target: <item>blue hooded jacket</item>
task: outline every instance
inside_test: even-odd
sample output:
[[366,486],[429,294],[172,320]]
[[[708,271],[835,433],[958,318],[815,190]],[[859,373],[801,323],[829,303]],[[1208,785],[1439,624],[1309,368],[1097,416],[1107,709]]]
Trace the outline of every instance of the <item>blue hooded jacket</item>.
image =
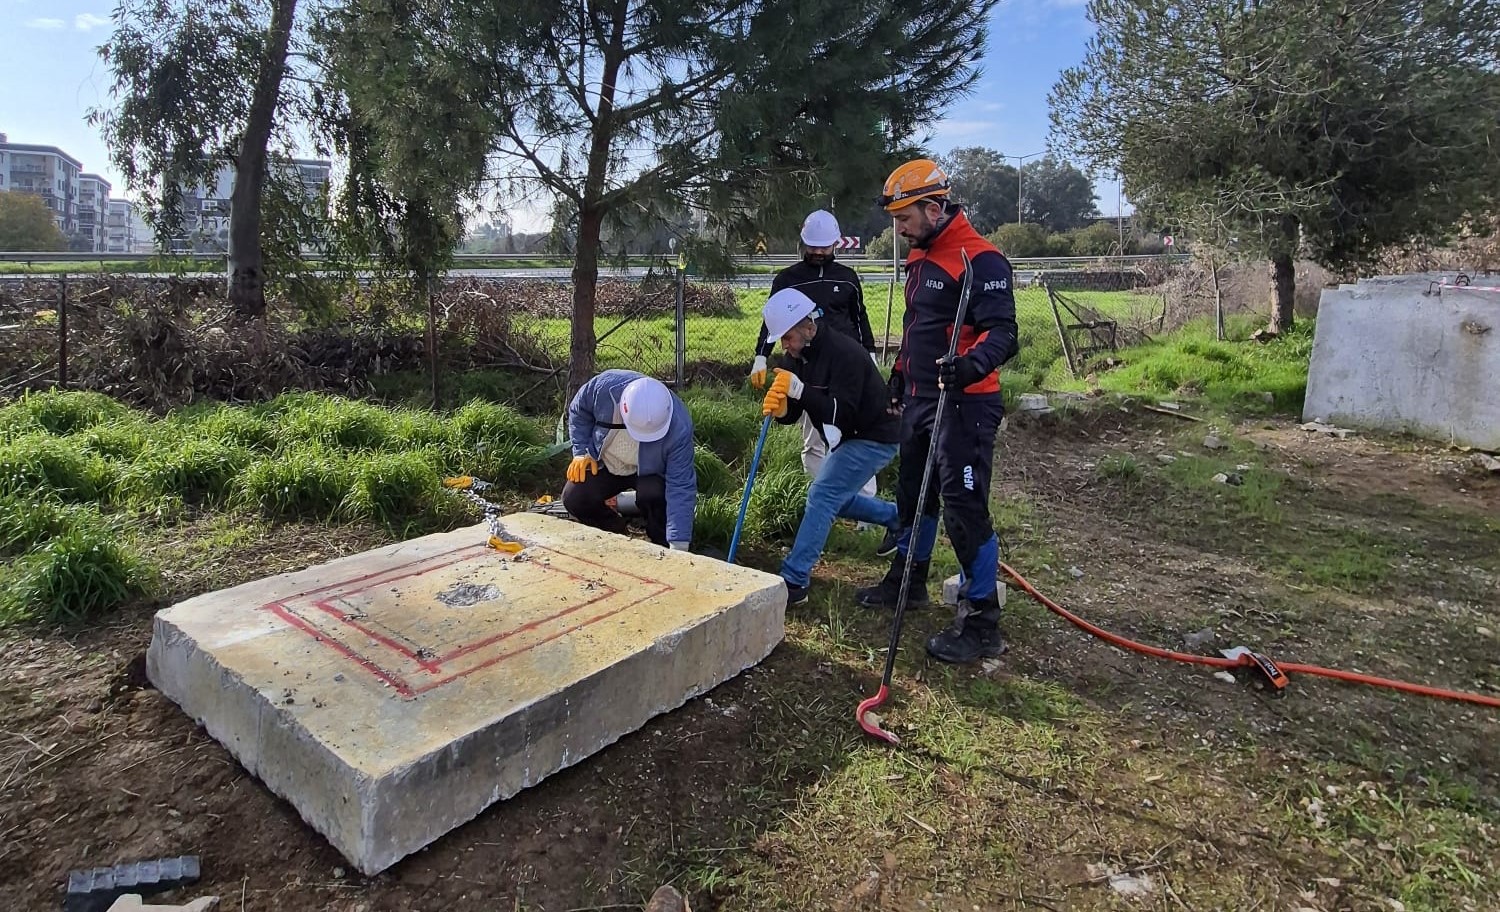
[[[668,433],[657,442],[640,442],[637,461],[639,476],[659,475],[664,478],[667,507],[666,537],[668,542],[691,543],[696,501],[696,483],[694,433],[690,413],[681,400],[672,393],[673,407]],[[602,372],[584,384],[570,403],[567,416],[573,456],[588,456],[598,461],[605,438],[611,430],[622,426],[618,408],[625,385],[646,375],[634,371],[615,369]]]

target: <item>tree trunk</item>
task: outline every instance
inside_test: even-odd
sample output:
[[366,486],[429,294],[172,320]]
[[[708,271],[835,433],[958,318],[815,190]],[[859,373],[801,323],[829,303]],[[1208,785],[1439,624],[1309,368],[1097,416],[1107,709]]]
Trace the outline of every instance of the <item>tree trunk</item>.
[[573,288],[568,394],[569,398],[594,375],[596,342],[595,321],[599,252],[603,212],[591,205],[580,213],[574,268],[572,272]]
[[1294,216],[1282,216],[1281,223],[1283,235],[1282,242],[1273,252],[1271,258],[1271,274],[1273,293],[1270,321],[1267,330],[1273,336],[1290,329],[1294,323],[1295,283],[1295,270],[1294,259],[1298,238],[1298,223]]
[[265,281],[261,233],[262,216],[261,205],[267,170],[267,152],[286,63],[297,0],[274,0],[265,58],[261,62],[235,167],[235,180],[232,192],[229,232],[229,298],[235,313],[242,319],[258,318],[265,313]]
[[611,32],[605,49],[598,104],[592,131],[587,173],[579,208],[579,224],[573,273],[573,301],[568,390],[569,399],[595,373],[595,301],[601,233],[604,212],[599,204],[604,195],[614,128],[613,118],[615,89],[624,54],[624,32],[629,9],[628,0],[616,0],[611,9]]

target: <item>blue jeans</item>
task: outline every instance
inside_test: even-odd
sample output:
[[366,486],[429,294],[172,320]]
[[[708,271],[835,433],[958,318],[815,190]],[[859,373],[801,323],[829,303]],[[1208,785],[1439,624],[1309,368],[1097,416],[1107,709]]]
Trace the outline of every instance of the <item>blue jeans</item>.
[[895,529],[899,524],[896,504],[859,493],[861,488],[896,456],[897,444],[854,439],[845,441],[828,454],[809,489],[804,514],[792,547],[781,567],[780,574],[789,585],[805,587],[809,584],[811,570],[818,560],[834,521],[840,517]]

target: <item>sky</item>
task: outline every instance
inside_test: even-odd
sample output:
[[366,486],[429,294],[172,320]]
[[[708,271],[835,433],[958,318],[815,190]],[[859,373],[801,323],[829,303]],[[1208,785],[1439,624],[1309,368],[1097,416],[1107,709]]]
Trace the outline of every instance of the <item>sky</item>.
[[[127,196],[119,173],[108,163],[106,149],[96,129],[84,122],[89,108],[109,104],[110,73],[97,54],[97,48],[110,38],[112,0],[0,0],[5,26],[0,32],[0,130],[13,142],[58,146],[82,162],[85,171],[101,174],[114,185],[114,196]],[[1049,131],[1047,96],[1061,71],[1082,61],[1092,28],[1085,15],[1085,0],[1001,0],[991,17],[989,41],[975,92],[949,109],[931,133],[929,147],[938,154],[961,146],[984,146],[1013,157],[1046,151]],[[1111,216],[1120,209],[1116,184],[1109,180],[1096,181],[1099,212]]]

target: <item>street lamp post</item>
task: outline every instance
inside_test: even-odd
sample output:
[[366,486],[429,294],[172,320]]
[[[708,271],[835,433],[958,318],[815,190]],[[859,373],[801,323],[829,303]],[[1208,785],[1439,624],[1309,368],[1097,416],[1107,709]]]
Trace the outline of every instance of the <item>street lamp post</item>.
[[1004,160],[1017,159],[1018,178],[1017,223],[1022,224],[1022,164],[1025,160],[1045,154],[1045,151],[1020,156],[1008,155],[1000,155]]

